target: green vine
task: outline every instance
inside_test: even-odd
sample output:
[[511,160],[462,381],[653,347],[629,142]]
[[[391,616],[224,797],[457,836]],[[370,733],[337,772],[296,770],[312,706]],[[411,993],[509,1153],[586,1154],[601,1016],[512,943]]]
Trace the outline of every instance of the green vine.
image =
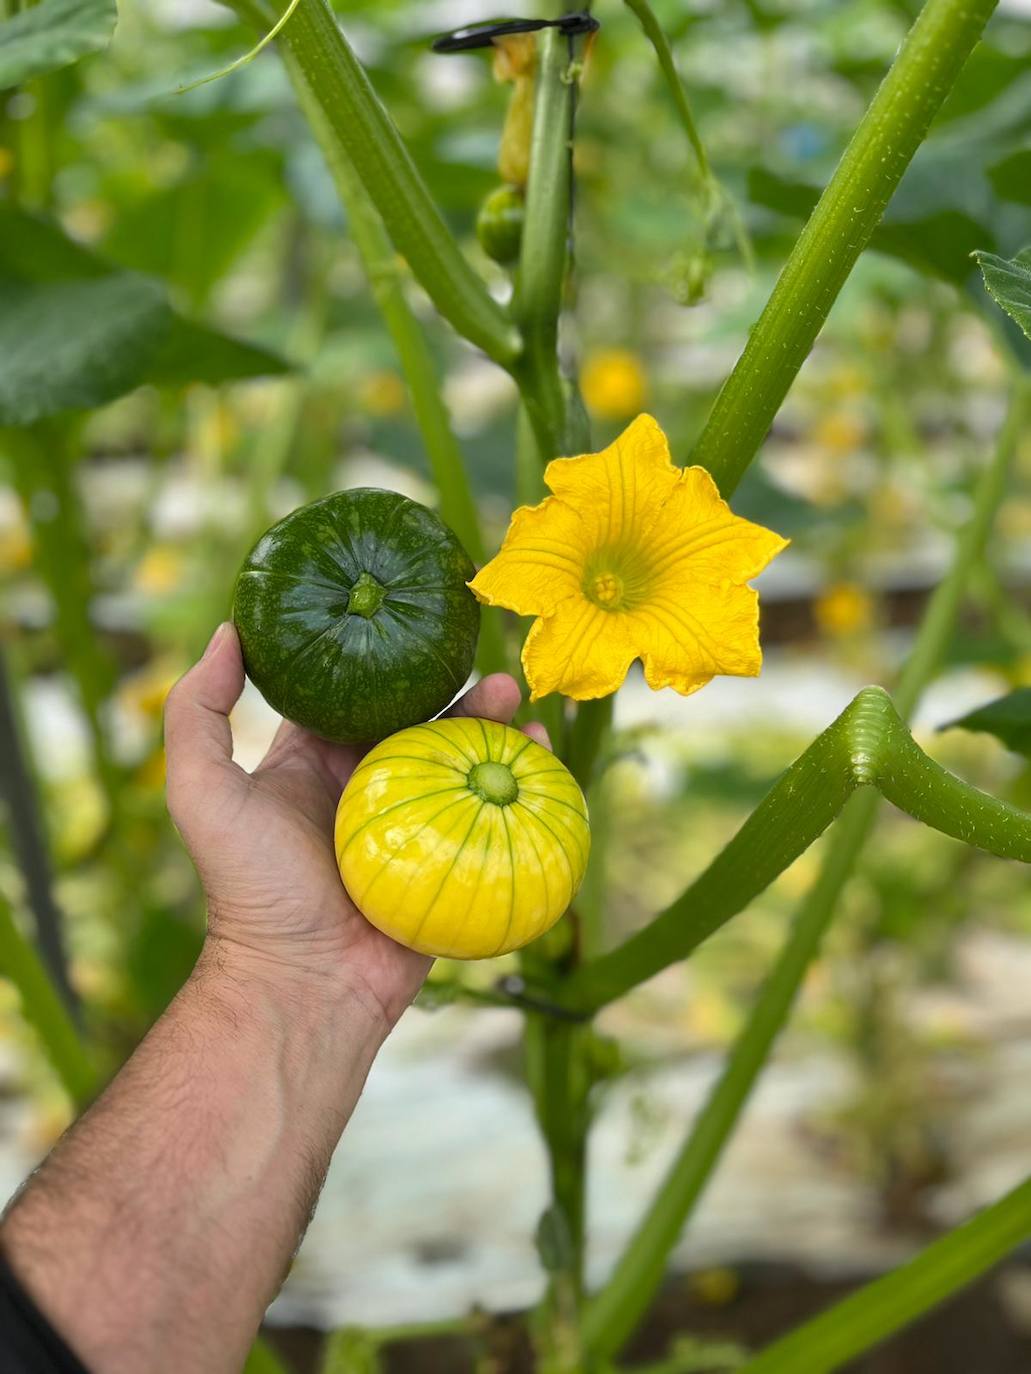
[[998,0],[928,0],[854,135],[793,250],[733,372],[721,390],[692,453],[692,462],[708,467],[725,497],[731,496],[754,457],[856,261],[868,243],[892,195],[995,8]]

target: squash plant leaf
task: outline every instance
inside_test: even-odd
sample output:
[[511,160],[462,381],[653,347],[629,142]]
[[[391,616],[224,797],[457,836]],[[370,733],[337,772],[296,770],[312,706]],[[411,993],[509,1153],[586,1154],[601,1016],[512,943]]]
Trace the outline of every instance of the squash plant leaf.
[[61,412],[103,405],[141,384],[177,385],[192,381],[216,382],[287,371],[287,364],[276,355],[181,317],[171,306],[165,286],[153,278],[112,265],[67,237],[56,223],[0,203],[0,358],[0,425],[25,426]]
[[1031,147],[1017,150],[1002,158],[987,169],[987,176],[996,194],[1003,200],[1023,205],[1031,205]]
[[956,728],[993,734],[1010,750],[1031,757],[1031,688],[1020,688],[965,715],[940,727],[941,730]]
[[290,370],[286,360],[264,348],[238,339],[173,313],[170,328],[150,364],[145,380],[159,386],[177,386],[195,382],[215,384],[265,375],[280,375]]
[[22,427],[66,410],[92,408],[112,400],[140,383],[158,343],[171,325],[171,311],[160,285],[131,273],[116,272],[100,277],[44,283],[0,281],[0,354],[5,360],[0,376],[0,424]]
[[989,252],[978,250],[972,254],[981,268],[986,289],[994,300],[1015,322],[1027,336],[1031,339],[1031,247],[1024,249],[1012,259],[1005,259]]
[[0,24],[0,89],[9,88],[30,78],[71,64],[83,57],[106,47],[110,41],[117,21],[116,0],[43,0],[38,4],[24,10]]

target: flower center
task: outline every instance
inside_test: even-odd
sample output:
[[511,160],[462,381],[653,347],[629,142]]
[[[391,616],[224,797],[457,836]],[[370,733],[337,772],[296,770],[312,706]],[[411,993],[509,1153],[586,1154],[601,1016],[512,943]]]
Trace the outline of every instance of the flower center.
[[598,549],[588,556],[584,568],[582,590],[588,600],[601,609],[611,612],[631,612],[647,598],[651,584],[651,571],[646,554],[639,547],[616,544]]
[[520,789],[511,770],[507,765],[490,761],[477,763],[467,774],[467,782],[470,789],[484,801],[500,806],[508,805],[517,798]]
[[605,609],[616,609],[623,602],[624,588],[623,580],[617,574],[610,572],[604,572],[594,576],[590,583],[587,593],[588,597],[599,606]]

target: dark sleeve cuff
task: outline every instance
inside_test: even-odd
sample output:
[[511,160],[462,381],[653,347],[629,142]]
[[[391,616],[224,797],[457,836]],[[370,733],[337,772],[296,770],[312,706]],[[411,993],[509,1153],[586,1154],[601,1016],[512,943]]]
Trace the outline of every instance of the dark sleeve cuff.
[[5,1374],[90,1374],[86,1368],[65,1344],[36,1306],[11,1269],[4,1256],[0,1252],[0,1369]]

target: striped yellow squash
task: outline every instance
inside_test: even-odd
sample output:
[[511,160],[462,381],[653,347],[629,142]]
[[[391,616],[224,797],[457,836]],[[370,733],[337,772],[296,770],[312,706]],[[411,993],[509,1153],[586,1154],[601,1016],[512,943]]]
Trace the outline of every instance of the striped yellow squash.
[[546,931],[563,914],[579,887],[587,862],[590,838],[585,799],[570,771],[546,749],[513,728],[486,720],[456,717],[406,728],[376,745],[354,772],[341,798],[336,819],[336,852],[342,878],[353,901],[371,923],[400,943],[427,954],[466,959],[492,957],[520,947]]

